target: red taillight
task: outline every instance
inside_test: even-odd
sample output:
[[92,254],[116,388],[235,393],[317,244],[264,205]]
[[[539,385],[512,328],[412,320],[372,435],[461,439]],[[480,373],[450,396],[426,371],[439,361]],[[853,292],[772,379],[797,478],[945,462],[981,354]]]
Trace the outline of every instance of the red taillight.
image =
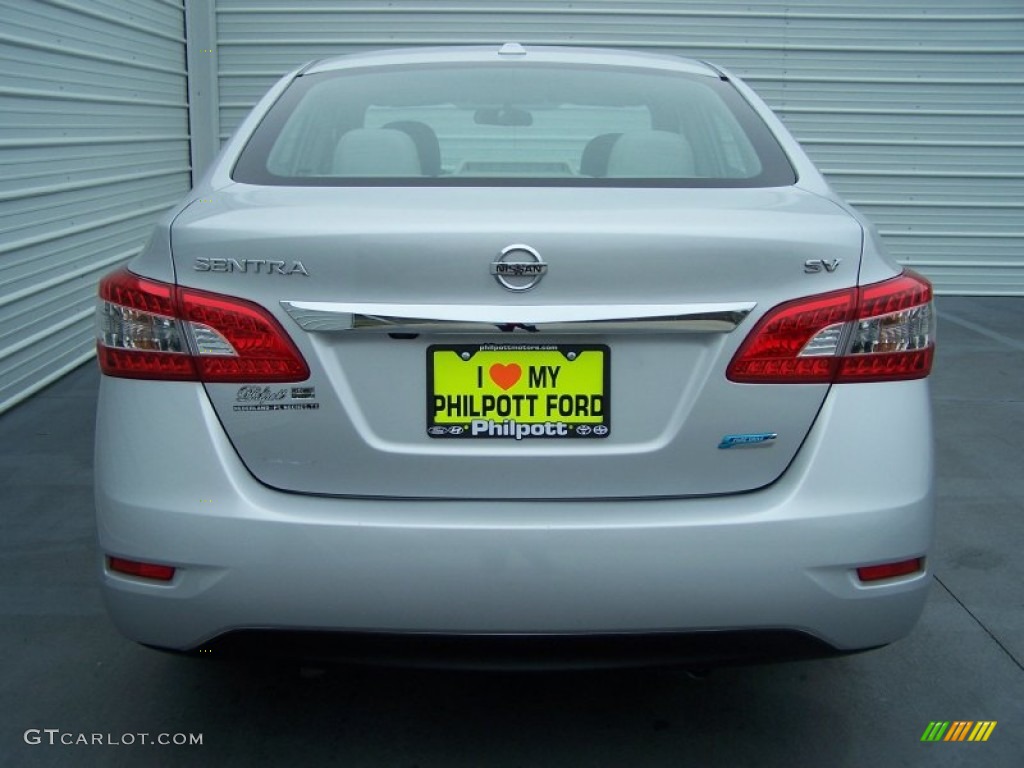
[[300,381],[308,378],[309,370],[297,349],[276,320],[261,306],[239,299],[186,288],[178,290],[184,318],[189,324],[198,353],[195,357],[201,380],[224,382],[265,381],[269,382]]
[[915,558],[907,560],[857,568],[858,578],[863,582],[872,582],[914,574],[923,570],[923,558]]
[[101,369],[106,375],[129,378],[180,380],[197,380],[197,372],[188,348],[176,301],[174,287],[169,284],[143,279],[123,269],[110,274],[100,282],[97,312],[97,353]]
[[136,561],[110,556],[108,560],[108,568],[112,571],[142,578],[166,582],[172,580],[176,571],[174,567],[165,565]]
[[729,380],[741,383],[817,383],[901,380],[922,378],[930,374],[935,338],[931,285],[924,277],[908,271],[899,277],[879,283],[800,299],[782,304],[767,313],[758,323],[736,353],[727,370]]
[[275,382],[300,381],[308,378],[309,370],[300,353],[276,320],[262,307],[241,299],[190,289],[177,288],[168,284],[139,277],[123,269],[103,278],[99,288],[97,343],[99,363],[104,374],[115,377],[216,382]]
[[900,380],[923,378],[930,373],[934,353],[935,327],[931,284],[919,274],[909,271],[896,278],[861,288],[857,318],[836,382]]
[[813,383],[833,380],[839,360],[834,355],[801,355],[807,345],[827,329],[835,329],[834,343],[838,343],[838,335],[853,316],[855,297],[851,289],[783,303],[771,311],[759,322],[738,351],[728,369],[728,379],[739,382],[779,383]]

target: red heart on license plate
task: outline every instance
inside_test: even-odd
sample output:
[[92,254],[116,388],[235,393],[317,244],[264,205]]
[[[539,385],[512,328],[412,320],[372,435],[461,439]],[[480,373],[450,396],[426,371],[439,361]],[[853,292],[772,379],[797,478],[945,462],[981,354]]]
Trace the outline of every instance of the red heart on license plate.
[[521,378],[522,372],[520,365],[513,363],[508,365],[502,364],[495,364],[490,367],[489,374],[494,383],[504,390],[507,390],[514,386]]

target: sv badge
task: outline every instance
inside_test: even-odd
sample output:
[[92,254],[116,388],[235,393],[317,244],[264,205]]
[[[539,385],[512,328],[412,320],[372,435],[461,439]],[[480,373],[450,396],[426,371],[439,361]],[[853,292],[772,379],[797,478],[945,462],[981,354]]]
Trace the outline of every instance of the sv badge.
[[810,274],[819,273],[823,271],[830,273],[835,272],[840,265],[841,259],[812,259],[804,262],[804,272]]

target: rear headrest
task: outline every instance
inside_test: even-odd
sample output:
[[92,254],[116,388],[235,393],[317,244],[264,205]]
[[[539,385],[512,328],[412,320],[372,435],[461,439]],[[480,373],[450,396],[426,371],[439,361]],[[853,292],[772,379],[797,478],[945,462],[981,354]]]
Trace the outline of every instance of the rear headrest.
[[422,174],[429,176],[437,176],[441,174],[441,152],[438,138],[433,129],[428,125],[419,121],[394,121],[382,126],[383,128],[397,130],[407,134],[413,141],[417,148]]
[[580,167],[580,174],[585,176],[598,177],[603,177],[607,175],[608,163],[611,151],[615,143],[623,135],[620,133],[607,133],[596,136],[587,142],[582,152]]
[[678,134],[666,131],[650,130],[625,133],[616,140],[609,157],[607,177],[647,178],[656,177],[692,177],[695,173],[694,152],[688,140]]
[[410,136],[400,130],[359,128],[348,131],[339,140],[334,153],[332,170],[335,175],[361,177],[394,176],[406,177],[423,175],[416,146]]

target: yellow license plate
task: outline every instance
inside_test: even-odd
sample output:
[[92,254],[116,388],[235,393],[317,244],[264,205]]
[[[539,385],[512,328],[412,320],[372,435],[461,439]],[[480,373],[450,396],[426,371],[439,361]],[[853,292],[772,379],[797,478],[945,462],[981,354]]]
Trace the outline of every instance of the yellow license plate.
[[427,435],[434,438],[500,438],[509,439],[606,438],[610,433],[610,350],[606,345],[478,344],[474,345],[431,345],[427,351]]

